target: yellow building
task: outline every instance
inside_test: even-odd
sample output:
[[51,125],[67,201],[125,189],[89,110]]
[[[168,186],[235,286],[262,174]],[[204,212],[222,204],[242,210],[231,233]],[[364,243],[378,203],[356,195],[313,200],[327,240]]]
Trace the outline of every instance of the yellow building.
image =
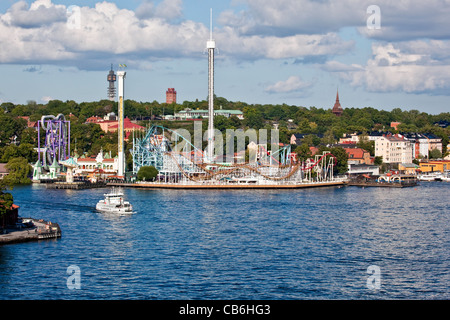
[[443,172],[449,170],[450,170],[450,160],[431,160],[427,162],[422,162],[419,164],[421,172],[436,172],[438,171]]
[[419,167],[419,166],[414,163],[401,163],[403,164],[399,164],[398,168],[400,172],[401,172],[405,174],[416,174]]

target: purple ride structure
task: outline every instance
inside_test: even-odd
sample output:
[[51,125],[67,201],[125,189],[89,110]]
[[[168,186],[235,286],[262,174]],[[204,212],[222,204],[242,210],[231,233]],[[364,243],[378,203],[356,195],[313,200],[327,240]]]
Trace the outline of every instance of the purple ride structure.
[[[56,179],[61,169],[59,163],[66,160],[70,157],[70,121],[66,120],[63,114],[58,114],[57,116],[51,115],[44,115],[38,122],[38,160],[34,166],[33,176],[33,180],[50,179]],[[45,132],[45,136],[43,146],[41,144],[41,127]]]

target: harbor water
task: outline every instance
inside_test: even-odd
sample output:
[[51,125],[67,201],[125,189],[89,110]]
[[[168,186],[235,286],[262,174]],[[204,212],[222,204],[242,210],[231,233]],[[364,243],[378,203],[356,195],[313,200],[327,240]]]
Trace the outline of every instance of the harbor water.
[[32,217],[58,223],[63,231],[60,239],[15,244],[0,246],[0,300],[27,299],[158,299],[162,300],[183,299],[271,299],[280,300],[303,299],[450,299],[450,182],[423,182],[418,186],[406,188],[387,188],[333,187],[291,190],[190,190],[124,189],[125,196],[135,209],[134,213],[121,215],[96,212],[95,205],[109,189],[68,190],[46,189],[44,185],[18,186],[11,191],[22,217]]

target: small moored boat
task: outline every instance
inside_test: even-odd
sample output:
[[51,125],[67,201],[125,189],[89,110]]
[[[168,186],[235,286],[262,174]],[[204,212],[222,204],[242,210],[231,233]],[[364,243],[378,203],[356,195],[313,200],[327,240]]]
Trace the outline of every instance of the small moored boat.
[[430,173],[425,173],[418,176],[418,180],[423,181],[442,181],[442,173],[440,172],[434,172]]

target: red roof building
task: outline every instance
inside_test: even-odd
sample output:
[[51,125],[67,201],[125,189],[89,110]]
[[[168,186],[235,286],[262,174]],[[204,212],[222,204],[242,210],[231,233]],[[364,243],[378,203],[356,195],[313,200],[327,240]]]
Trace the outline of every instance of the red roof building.
[[[145,127],[139,125],[132,122],[131,121],[127,116],[124,120],[124,131],[127,132],[131,132],[135,130],[138,131],[144,131],[145,129]],[[113,124],[109,126],[108,130],[112,132],[116,132],[118,129],[118,121],[113,121],[112,120]]]
[[[115,132],[117,131],[119,126],[118,124],[118,120],[104,120],[103,118],[99,117],[91,117],[86,120],[86,123],[95,123],[99,125],[104,132]],[[124,128],[125,140],[129,140],[128,139],[132,131],[145,131],[145,127],[139,125],[134,123],[127,117],[124,120]]]
[[86,119],[86,123],[97,123],[102,121],[103,119],[103,118],[95,116],[91,116],[93,117],[90,117]]
[[375,159],[371,157],[369,152],[361,148],[356,147],[343,147],[346,152],[348,156],[348,161],[352,163],[361,164],[373,164]]
[[30,117],[28,116],[20,116],[17,118],[21,118],[26,120],[27,122],[27,127],[30,128],[37,128],[38,124],[38,122],[36,121],[30,121]]

